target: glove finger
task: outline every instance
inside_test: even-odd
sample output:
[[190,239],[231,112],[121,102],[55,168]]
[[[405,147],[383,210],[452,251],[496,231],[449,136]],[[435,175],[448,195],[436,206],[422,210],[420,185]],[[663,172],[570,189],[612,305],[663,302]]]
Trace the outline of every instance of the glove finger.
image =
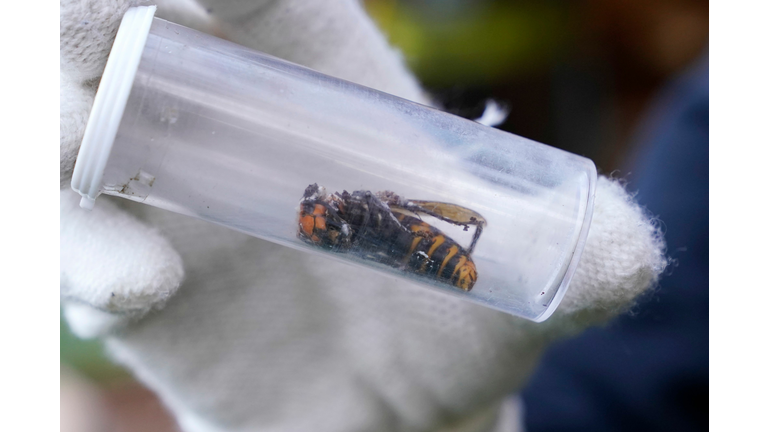
[[[107,199],[101,199],[92,211],[84,211],[78,207],[79,196],[68,190],[62,190],[60,197],[60,233],[61,297],[66,302],[87,305],[106,314],[134,318],[142,315],[151,309],[162,307],[167,299],[176,292],[184,276],[182,259],[169,243],[160,233],[119,208]],[[93,319],[100,322],[105,319]]]
[[[156,16],[172,22],[210,34],[223,37],[221,31],[216,27],[215,22],[211,17],[211,14],[200,4],[193,0],[158,0],[155,2],[158,8]],[[246,1],[245,4],[251,4]]]
[[654,285],[667,264],[663,234],[658,226],[635,201],[619,182],[600,175],[598,180],[592,222],[584,250],[568,291],[552,320],[554,325],[561,319],[576,319],[579,328],[604,321],[625,310],[641,294]]
[[[246,1],[238,0],[197,0],[196,3],[209,14],[220,20],[227,22],[235,22],[245,17],[253,16],[255,14],[262,12],[264,8],[284,0],[250,0]],[[181,2],[185,2],[190,0],[164,0],[162,1]]]
[[122,17],[128,8],[137,4],[139,0],[60,0],[60,70],[74,81],[81,82],[98,78],[102,73],[104,68]]
[[241,44],[331,75],[421,103],[429,103],[426,93],[422,91],[413,75],[408,71],[399,52],[391,48],[357,0],[287,0],[244,2],[236,0],[198,0],[221,24],[222,29],[229,39]]

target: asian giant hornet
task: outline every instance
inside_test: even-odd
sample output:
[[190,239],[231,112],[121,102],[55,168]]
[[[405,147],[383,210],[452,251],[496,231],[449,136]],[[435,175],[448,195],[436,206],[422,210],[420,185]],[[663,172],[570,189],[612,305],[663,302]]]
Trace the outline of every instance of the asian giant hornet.
[[[328,194],[324,187],[313,184],[307,187],[300,203],[298,237],[308,243],[331,251],[356,253],[366,259],[382,263],[400,269],[432,278],[467,291],[471,290],[477,279],[477,271],[471,255],[486,223],[482,216],[470,209],[453,204],[428,201],[406,200],[392,192],[386,191],[374,193],[362,190],[357,191]],[[470,225],[476,227],[470,246],[466,249],[438,229],[423,221],[419,215],[428,215],[468,230]]]

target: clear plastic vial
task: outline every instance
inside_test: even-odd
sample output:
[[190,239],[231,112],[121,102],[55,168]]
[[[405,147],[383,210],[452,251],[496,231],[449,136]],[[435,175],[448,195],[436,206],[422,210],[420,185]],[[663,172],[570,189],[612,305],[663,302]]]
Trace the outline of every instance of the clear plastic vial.
[[75,167],[71,187],[82,195],[81,206],[89,208],[100,193],[114,195],[219,224],[289,247],[346,260],[417,282],[486,306],[540,322],[550,316],[564,294],[584,246],[591,217],[596,178],[595,166],[590,160],[421,105],[320,73],[154,17],[154,7],[131,8],[124,17],[102,78]]

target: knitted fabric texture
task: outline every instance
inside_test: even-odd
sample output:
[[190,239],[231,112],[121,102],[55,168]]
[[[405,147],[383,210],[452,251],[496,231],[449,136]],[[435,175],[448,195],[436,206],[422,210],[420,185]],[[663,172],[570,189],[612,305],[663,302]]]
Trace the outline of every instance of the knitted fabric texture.
[[663,235],[656,221],[641,208],[627,192],[619,180],[612,180],[599,175],[592,223],[585,248],[567,293],[559,307],[559,313],[566,315],[576,315],[589,314],[588,321],[608,319],[631,305],[631,301],[655,283],[667,264]]
[[[554,339],[600,322],[619,312],[653,284],[664,266],[663,243],[655,226],[618,182],[602,177],[598,180],[593,221],[581,262],[559,310],[544,324],[538,325],[359,268],[279,246],[217,226],[128,201],[101,197],[90,214],[76,207],[79,199],[67,186],[93,94],[121,16],[135,2],[114,0],[61,1],[61,54],[61,288],[63,309],[72,329],[82,336],[105,336],[110,353],[162,398],[187,432],[265,429],[330,431],[391,430],[513,431],[519,426],[519,412],[506,396],[523,386],[544,347]],[[356,1],[280,0],[262,2],[165,0],[158,5],[161,17],[165,10],[176,20],[324,72],[421,102],[428,100],[396,51],[390,48]]]

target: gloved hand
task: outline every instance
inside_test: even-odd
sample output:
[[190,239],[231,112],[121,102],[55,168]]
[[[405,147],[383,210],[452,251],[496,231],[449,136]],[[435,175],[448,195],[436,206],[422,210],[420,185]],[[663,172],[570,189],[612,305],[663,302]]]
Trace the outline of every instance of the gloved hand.
[[[122,14],[135,0],[61,0],[61,294],[64,313],[73,331],[83,337],[104,337],[110,355],[129,368],[167,404],[185,431],[282,430],[344,431],[367,430],[516,430],[519,418],[505,397],[521,389],[545,346],[554,339],[609,319],[655,282],[664,265],[663,242],[655,226],[617,182],[601,177],[598,182],[593,220],[584,253],[569,290],[556,314],[543,324],[536,324],[327,258],[299,252],[197,220],[128,201],[102,196],[91,213],[78,208],[79,196],[68,188],[71,172],[96,87]],[[394,50],[389,47],[356,0],[284,0],[264,1],[164,0],[157,15],[330,74],[423,103],[429,101]]]

